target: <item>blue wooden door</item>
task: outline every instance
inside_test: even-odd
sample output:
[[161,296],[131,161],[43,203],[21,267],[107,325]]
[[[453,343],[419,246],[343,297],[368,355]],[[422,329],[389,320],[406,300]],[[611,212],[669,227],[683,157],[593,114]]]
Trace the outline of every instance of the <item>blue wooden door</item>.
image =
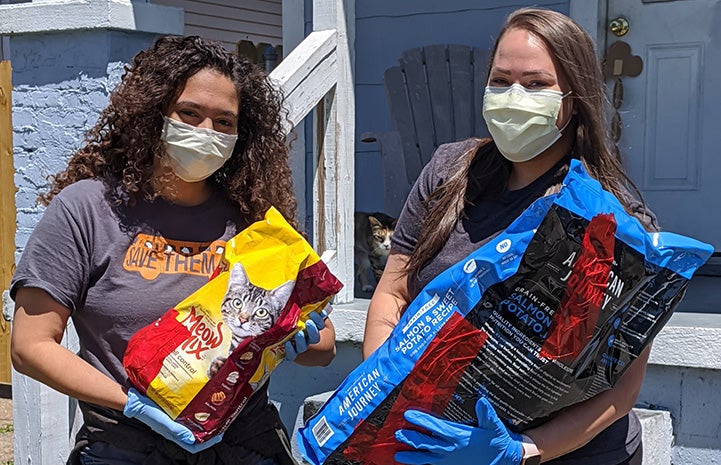
[[[721,249],[721,79],[721,0],[609,0],[607,23],[623,17],[628,23],[628,32],[620,37],[608,31],[606,48],[618,40],[630,45],[630,57],[615,57],[617,63],[608,62],[610,98],[615,101],[621,132],[619,142],[625,165],[650,206],[656,212],[663,229],[694,237],[714,245],[717,250]],[[693,283],[686,307],[694,311],[712,311],[717,307],[721,278],[701,278]],[[642,60],[642,71],[634,78],[634,65]]]

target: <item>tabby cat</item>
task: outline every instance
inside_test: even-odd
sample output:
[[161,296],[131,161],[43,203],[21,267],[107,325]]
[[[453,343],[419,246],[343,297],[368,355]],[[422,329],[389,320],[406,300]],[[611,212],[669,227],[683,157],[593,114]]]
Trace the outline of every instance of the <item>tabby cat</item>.
[[294,287],[295,282],[291,280],[271,290],[266,290],[251,283],[241,263],[235,263],[230,270],[228,288],[221,305],[221,313],[225,324],[231,331],[232,337],[228,355],[215,357],[208,370],[208,376],[212,377],[220,368],[234,349],[240,345],[242,341],[249,337],[257,336],[272,327],[288,300]]
[[356,269],[356,276],[362,292],[372,292],[381,276],[389,254],[391,241],[396,221],[397,220],[381,212],[372,213],[355,212],[354,217],[355,223],[354,258]]

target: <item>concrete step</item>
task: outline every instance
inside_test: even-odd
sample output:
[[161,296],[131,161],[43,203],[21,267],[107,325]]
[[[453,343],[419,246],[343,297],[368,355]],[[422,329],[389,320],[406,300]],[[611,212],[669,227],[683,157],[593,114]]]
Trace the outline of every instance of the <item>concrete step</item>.
[[653,410],[638,408],[634,409],[641,422],[643,439],[643,465],[671,465],[672,461],[673,445],[674,441],[672,420],[670,412],[662,410]]

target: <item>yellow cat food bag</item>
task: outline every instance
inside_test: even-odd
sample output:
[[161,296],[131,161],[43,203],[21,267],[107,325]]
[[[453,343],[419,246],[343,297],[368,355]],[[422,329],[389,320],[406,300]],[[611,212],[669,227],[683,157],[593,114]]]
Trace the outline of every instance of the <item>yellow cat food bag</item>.
[[209,282],[167,312],[155,322],[140,330],[130,339],[123,361],[127,373],[134,386],[154,401],[174,420],[190,429],[199,443],[224,431],[242,410],[249,398],[263,383],[285,357],[284,343],[304,327],[311,311],[320,312],[343,286],[332,274],[304,238],[290,226],[276,209],[270,208],[263,219],[252,224],[227,242],[220,265]]

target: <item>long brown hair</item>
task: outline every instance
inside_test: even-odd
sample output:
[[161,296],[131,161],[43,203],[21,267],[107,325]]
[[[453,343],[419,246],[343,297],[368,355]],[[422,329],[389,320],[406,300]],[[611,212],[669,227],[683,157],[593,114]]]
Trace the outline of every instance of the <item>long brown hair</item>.
[[[506,32],[513,29],[526,30],[542,40],[568,81],[574,103],[575,114],[572,122],[575,132],[571,154],[582,161],[590,174],[600,182],[602,186],[624,202],[629,198],[629,190],[641,199],[641,194],[626,174],[622,166],[617,146],[610,135],[605,117],[608,104],[600,65],[596,57],[593,41],[587,33],[569,17],[554,11],[536,8],[522,8],[510,14],[502,28],[492,50],[491,57],[495,57],[499,42]],[[479,140],[478,144],[469,150],[461,157],[458,171],[445,183],[437,188],[428,199],[429,212],[423,223],[416,247],[408,260],[405,271],[411,275],[416,274],[437,254],[449,237],[467,204],[475,198],[493,195],[504,190],[512,166],[494,148],[489,139]]]
[[40,198],[46,204],[66,186],[87,178],[101,178],[109,187],[108,192],[114,205],[134,205],[141,197],[150,200],[157,196],[152,187],[153,168],[157,154],[163,156],[164,152],[160,138],[164,115],[182,91],[189,77],[204,69],[214,70],[231,79],[236,88],[239,100],[238,117],[238,138],[232,157],[208,180],[235,202],[251,222],[261,219],[267,208],[273,204],[296,228],[296,206],[288,157],[288,149],[282,129],[282,97],[269,82],[264,71],[244,58],[228,51],[219,43],[195,36],[158,38],[151,47],[138,53],[126,68],[120,84],[110,96],[110,103],[101,113],[96,125],[86,134],[85,143],[70,160],[66,169],[53,176],[49,192]]

